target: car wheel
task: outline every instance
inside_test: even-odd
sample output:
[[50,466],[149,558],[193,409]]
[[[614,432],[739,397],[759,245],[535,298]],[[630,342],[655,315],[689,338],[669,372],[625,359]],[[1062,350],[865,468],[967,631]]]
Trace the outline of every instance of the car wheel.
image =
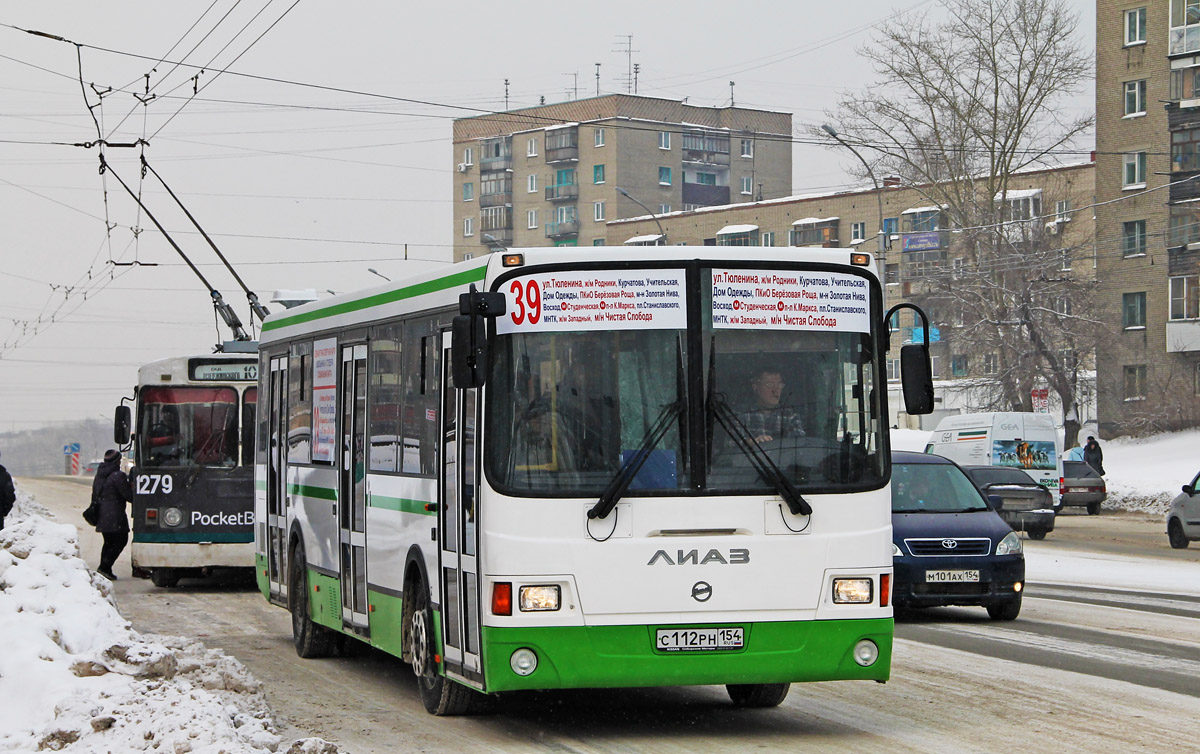
[[1183,530],[1180,520],[1173,517],[1168,526],[1168,539],[1172,548],[1177,549],[1184,549],[1188,547],[1189,541]]
[[1046,538],[1047,532],[1046,530],[1042,530],[1029,530],[1027,533],[1030,539],[1035,540],[1043,540]]
[[1100,511],[1101,505],[1098,501],[1094,503],[1087,503],[1087,515],[1098,515]]
[[1011,621],[1016,619],[1020,613],[1022,602],[1021,595],[1014,600],[1007,602],[990,605],[986,608],[989,616],[992,620],[999,621]]
[[176,570],[172,568],[154,568],[150,574],[150,579],[154,586],[161,588],[170,588],[175,586],[179,583],[180,576]]
[[289,609],[291,616],[293,640],[297,655],[304,659],[327,657],[335,653],[340,642],[340,635],[328,628],[317,624],[310,618],[310,611],[305,553],[302,543],[292,550],[289,562]]
[[778,706],[786,697],[790,689],[790,684],[785,683],[777,684],[732,684],[726,686],[727,692],[735,705],[739,707],[750,708],[762,708]]
[[485,711],[489,700],[485,695],[441,675],[437,666],[437,644],[431,607],[428,600],[429,588],[423,579],[416,583],[415,592],[411,595],[414,605],[409,624],[412,669],[417,679],[419,695],[428,713],[438,716],[449,716],[464,715]]

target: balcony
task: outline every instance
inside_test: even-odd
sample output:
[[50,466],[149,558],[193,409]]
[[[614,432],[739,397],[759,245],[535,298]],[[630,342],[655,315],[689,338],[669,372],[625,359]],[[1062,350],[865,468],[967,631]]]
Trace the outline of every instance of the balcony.
[[682,140],[682,162],[713,166],[730,166],[730,140],[727,136],[723,136],[685,133]]
[[513,164],[511,155],[504,155],[497,157],[481,157],[479,161],[479,166],[481,171],[501,171],[510,170]]
[[546,131],[545,141],[546,163],[552,163],[570,161],[578,161],[579,152],[578,147],[578,127],[569,127],[567,128],[558,128]]
[[1170,353],[1195,352],[1200,352],[1200,320],[1171,320],[1166,323],[1166,351]]
[[549,185],[545,187],[545,200],[553,202],[569,200],[575,200],[578,196],[579,184],[563,184],[561,185]]
[[545,238],[556,239],[578,235],[580,228],[580,222],[577,218],[564,221],[547,223],[545,227]]
[[682,186],[682,202],[686,205],[711,206],[718,206],[730,203],[730,191],[728,186],[715,186],[685,182]]
[[512,192],[502,192],[500,193],[481,194],[479,198],[479,207],[486,208],[500,206],[507,206],[512,204]]

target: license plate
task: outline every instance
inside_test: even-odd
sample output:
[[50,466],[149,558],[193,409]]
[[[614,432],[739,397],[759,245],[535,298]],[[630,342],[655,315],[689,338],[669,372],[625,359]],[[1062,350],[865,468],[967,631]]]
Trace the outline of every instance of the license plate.
[[926,571],[926,583],[933,583],[956,582],[979,582],[980,576],[978,570],[942,570],[932,571]]
[[724,628],[678,629],[658,629],[656,635],[656,648],[661,651],[674,652],[699,651],[714,651],[742,649],[744,640],[744,629],[740,627],[726,627]]

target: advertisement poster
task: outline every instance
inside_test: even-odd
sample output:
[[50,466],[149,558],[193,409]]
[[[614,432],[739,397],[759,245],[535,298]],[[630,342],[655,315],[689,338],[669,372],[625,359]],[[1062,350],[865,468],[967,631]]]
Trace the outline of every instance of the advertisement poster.
[[1055,447],[1055,443],[1051,441],[994,440],[992,452],[993,458],[992,465],[1013,467],[1028,470],[1057,470],[1057,465]]
[[686,327],[685,274],[683,270],[667,270],[605,271],[572,271],[532,274],[507,281],[500,286],[507,298],[506,314],[497,319],[497,332],[501,334],[533,332],[644,329],[682,329]]
[[336,436],[336,407],[337,341],[333,338],[314,341],[313,360],[313,413],[314,419],[312,457],[313,462],[333,463],[335,458]]
[[789,330],[870,332],[869,282],[864,277],[830,272],[801,272],[774,270],[728,270],[714,269],[712,273],[712,315],[714,328],[757,328]]

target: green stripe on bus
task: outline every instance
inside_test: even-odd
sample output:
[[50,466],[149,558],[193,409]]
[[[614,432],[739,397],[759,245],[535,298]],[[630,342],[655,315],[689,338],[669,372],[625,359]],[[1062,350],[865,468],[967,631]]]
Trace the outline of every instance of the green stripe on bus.
[[249,543],[254,541],[253,532],[242,533],[164,532],[153,533],[149,532],[136,532],[133,536],[133,542],[138,543]]
[[267,488],[267,481],[255,481],[255,490],[261,490],[265,491]]
[[282,318],[264,323],[261,329],[265,332],[301,324],[324,318],[345,314],[472,283],[482,281],[486,274],[486,264],[481,266],[452,275],[351,301],[346,302],[313,311]]
[[288,484],[287,489],[288,494],[294,494],[309,497],[336,501],[337,497],[336,490],[327,488],[303,485]]
[[384,496],[373,493],[370,497],[370,503],[372,507],[422,515],[435,515],[436,511],[427,511],[424,507],[430,503],[424,501]]

